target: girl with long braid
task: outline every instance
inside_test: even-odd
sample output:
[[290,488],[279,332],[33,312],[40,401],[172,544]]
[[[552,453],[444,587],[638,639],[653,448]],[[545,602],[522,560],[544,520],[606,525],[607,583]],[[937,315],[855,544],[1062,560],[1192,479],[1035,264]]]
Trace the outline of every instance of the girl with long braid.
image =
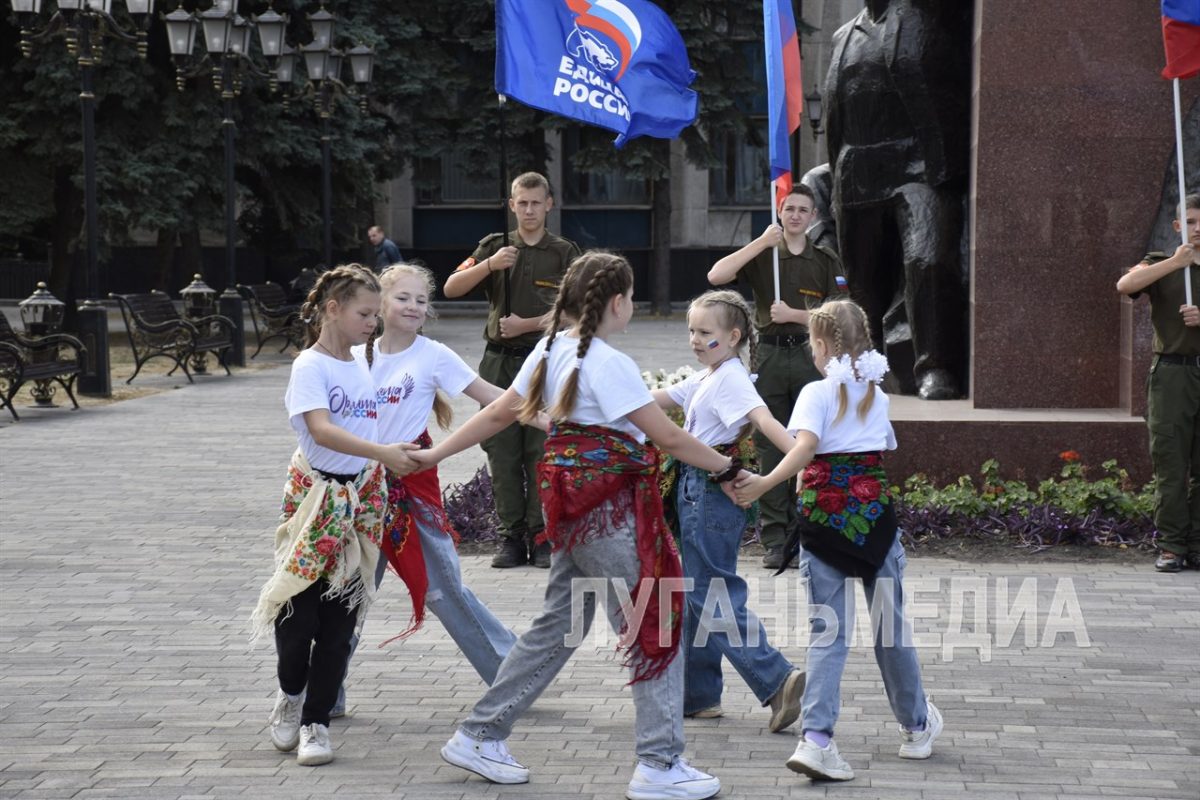
[[[441,751],[444,760],[498,783],[526,783],[530,773],[509,753],[506,742],[515,722],[550,684],[582,640],[567,635],[587,631],[595,611],[596,590],[572,598],[575,580],[600,580],[610,622],[619,632],[632,673],[637,764],[626,795],[634,800],[711,797],[720,790],[719,780],[691,767],[683,757],[682,661],[678,657],[682,615],[679,555],[663,519],[661,498],[656,483],[658,456],[645,437],[675,457],[730,481],[740,472],[740,462],[713,450],[676,426],[654,402],[633,360],[610,345],[607,339],[625,328],[633,312],[633,272],[624,257],[592,250],[573,261],[560,286],[547,337],[540,341],[507,391],[439,445],[416,456],[423,463],[434,463],[478,442],[518,419],[530,420],[547,405],[553,422],[538,476],[546,523],[544,534],[553,552],[543,611],[505,659],[495,681]],[[583,620],[573,619],[573,607],[582,608]]]
[[[440,427],[448,430],[453,416],[446,396],[465,395],[485,406],[503,391],[478,376],[450,347],[421,335],[424,324],[435,315],[430,301],[435,289],[433,273],[421,266],[401,263],[387,267],[381,274],[383,334],[351,349],[351,353],[369,372],[375,385],[380,440],[391,442],[412,442],[416,447],[428,448],[432,443],[427,427],[431,411]],[[489,685],[517,637],[463,584],[456,546],[458,537],[445,514],[436,467],[401,475],[389,470],[386,475],[387,509],[385,517],[381,560],[375,576],[378,587],[388,563],[409,590],[413,611],[411,625],[396,638],[412,635],[424,622],[426,607],[435,614],[480,677]],[[343,686],[333,713],[345,713],[345,691]]]
[[372,272],[358,265],[348,265],[321,274],[300,312],[309,323],[307,347],[295,358],[284,400],[299,446],[291,460],[275,542],[274,572],[262,589],[251,619],[254,640],[273,631],[277,650],[279,691],[270,720],[270,738],[276,748],[285,752],[298,749],[298,764],[316,766],[334,759],[328,729],[331,710],[344,675],[358,615],[373,599],[385,504],[384,467],[402,473],[416,466],[407,456],[411,444],[379,444],[375,390],[369,372],[350,355],[351,346],[365,342],[375,329],[380,305],[380,286]]
[[[704,719],[721,716],[722,657],[727,658],[763,705],[772,709],[768,729],[776,733],[792,725],[799,716],[806,675],[768,642],[764,627],[746,608],[747,586],[736,570],[746,513],[702,469],[681,465],[674,489],[684,574],[694,582],[686,596],[684,716]],[[679,384],[652,393],[660,408],[683,408],[686,431],[724,454],[737,455],[741,441],[754,427],[785,453],[795,444],[754,388],[753,378],[739,354],[748,349],[753,370],[757,345],[750,307],[738,292],[722,290],[708,292],[694,299],[688,311],[689,345],[703,369]],[[724,610],[721,629],[709,630],[714,607]],[[732,642],[728,630],[731,622],[737,632]],[[710,591],[725,595],[714,600]]]
[[742,476],[735,490],[740,503],[749,504],[770,488],[799,473],[799,527],[784,550],[785,566],[795,555],[800,541],[805,545],[799,567],[808,589],[810,608],[822,610],[810,615],[811,634],[802,711],[803,737],[786,766],[813,779],[845,781],[855,776],[831,739],[840,707],[840,685],[854,620],[851,578],[862,579],[874,626],[875,655],[891,707],[901,729],[900,758],[927,759],[943,726],[942,716],[924,693],[911,627],[905,618],[902,578],[906,561],[881,452],[897,448],[888,414],[889,400],[879,387],[888,369],[886,358],[873,349],[865,312],[850,300],[829,301],[810,313],[809,338],[815,364],[825,377],[802,388],[787,428],[797,441],[776,468],[766,476]]

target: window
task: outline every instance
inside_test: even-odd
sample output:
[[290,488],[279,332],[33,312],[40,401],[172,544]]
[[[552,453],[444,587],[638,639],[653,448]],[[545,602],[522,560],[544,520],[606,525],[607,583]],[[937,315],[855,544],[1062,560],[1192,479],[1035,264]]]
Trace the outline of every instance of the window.
[[573,157],[583,149],[600,148],[612,148],[612,142],[616,134],[599,128],[570,127],[564,130],[562,142],[563,162],[563,182],[562,201],[568,205],[650,205],[650,193],[647,181],[627,178],[618,172],[595,173],[578,170],[573,166]]
[[466,159],[452,151],[442,154],[441,158],[425,158],[417,161],[414,172],[414,183],[417,205],[466,204],[500,204],[501,194],[494,167],[481,173],[468,168]]
[[[714,138],[713,147],[720,165],[709,170],[709,198],[711,206],[764,205],[770,207],[771,201],[769,155],[765,140],[762,145],[753,145],[745,134],[723,133]],[[755,119],[752,124],[760,126],[766,134],[767,119]]]

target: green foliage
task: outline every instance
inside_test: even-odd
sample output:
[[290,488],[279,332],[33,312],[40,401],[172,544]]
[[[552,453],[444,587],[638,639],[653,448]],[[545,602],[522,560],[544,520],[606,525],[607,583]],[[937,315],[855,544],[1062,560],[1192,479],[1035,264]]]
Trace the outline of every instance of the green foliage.
[[936,508],[973,517],[1014,513],[1026,517],[1032,508],[1050,506],[1072,516],[1083,517],[1097,512],[1107,517],[1132,520],[1148,517],[1153,511],[1154,483],[1136,488],[1125,469],[1112,460],[1102,462],[1100,476],[1089,479],[1089,469],[1079,460],[1067,460],[1057,477],[1048,478],[1033,486],[1019,480],[1001,480],[999,463],[992,458],[982,465],[978,482],[965,475],[945,486],[936,488],[923,473],[912,476],[905,481],[903,489],[894,486],[894,492],[904,504],[912,508]]

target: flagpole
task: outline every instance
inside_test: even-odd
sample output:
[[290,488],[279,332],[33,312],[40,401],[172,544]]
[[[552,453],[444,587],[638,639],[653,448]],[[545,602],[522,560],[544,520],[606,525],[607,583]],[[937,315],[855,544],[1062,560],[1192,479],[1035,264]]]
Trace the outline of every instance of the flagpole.
[[[498,94],[499,150],[499,185],[502,202],[503,220],[502,230],[504,247],[510,246],[508,209],[507,160],[505,122],[505,106],[508,98],[503,94]],[[503,275],[504,293],[503,316],[511,316],[511,268],[505,270]]]
[[[774,299],[776,303],[780,302],[780,295],[779,250],[778,246],[773,246],[772,250],[773,254],[773,271]],[[770,186],[772,214],[772,222],[775,226],[779,224],[775,182],[771,181],[769,185]]]
[[[1175,120],[1176,152],[1179,194],[1178,216],[1180,227],[1182,244],[1188,244],[1189,240],[1187,221],[1184,154],[1183,145],[1181,115],[1180,80],[1177,76],[1173,81],[1173,89]],[[1185,270],[1185,301],[1188,306],[1193,305],[1191,278],[1191,266]]]

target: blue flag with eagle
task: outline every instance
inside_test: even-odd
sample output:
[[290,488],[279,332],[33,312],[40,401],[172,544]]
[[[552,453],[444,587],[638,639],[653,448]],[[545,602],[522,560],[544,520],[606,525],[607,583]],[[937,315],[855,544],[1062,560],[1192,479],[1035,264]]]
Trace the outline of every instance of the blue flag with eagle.
[[539,109],[617,132],[616,146],[639,136],[673,138],[696,120],[698,97],[689,87],[695,78],[681,35],[664,12],[648,0],[497,0],[497,43],[495,82],[497,92]]

